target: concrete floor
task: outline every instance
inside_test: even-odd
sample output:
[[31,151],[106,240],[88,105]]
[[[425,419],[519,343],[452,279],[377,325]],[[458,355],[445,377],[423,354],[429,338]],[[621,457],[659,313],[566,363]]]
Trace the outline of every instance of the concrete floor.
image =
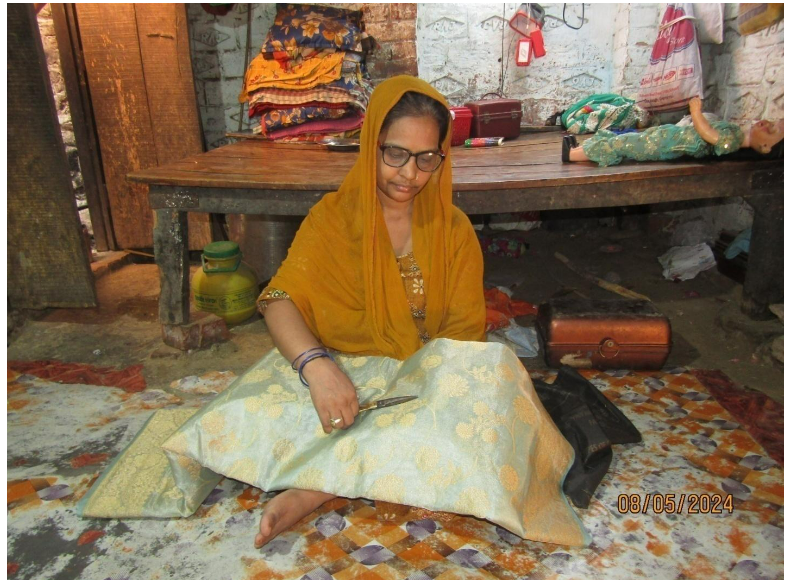
[[[712,269],[689,281],[676,283],[663,279],[657,257],[669,249],[656,237],[649,237],[641,231],[626,231],[615,228],[580,228],[575,232],[536,230],[523,234],[530,248],[520,259],[486,256],[486,283],[504,285],[514,290],[514,297],[538,304],[557,294],[576,293],[592,298],[612,298],[617,297],[575,274],[553,256],[556,251],[600,278],[614,271],[624,286],[650,297],[656,306],[672,320],[673,346],[667,365],[722,370],[737,383],[764,392],[783,403],[783,366],[772,354],[772,339],[783,335],[783,323],[778,320],[750,322],[740,311],[741,286]],[[49,359],[119,367],[142,363],[148,387],[167,389],[173,380],[214,370],[241,373],[273,346],[263,319],[258,316],[231,328],[232,340],[204,350],[185,353],[163,345],[157,315],[158,273],[155,264],[128,263],[115,270],[108,269],[97,281],[99,307],[91,309],[55,309],[30,315],[9,334],[8,360],[36,360]],[[529,368],[545,368],[541,357],[523,360]],[[619,253],[603,253],[600,248],[613,242],[623,248]],[[520,319],[519,324],[531,324],[532,320]]]

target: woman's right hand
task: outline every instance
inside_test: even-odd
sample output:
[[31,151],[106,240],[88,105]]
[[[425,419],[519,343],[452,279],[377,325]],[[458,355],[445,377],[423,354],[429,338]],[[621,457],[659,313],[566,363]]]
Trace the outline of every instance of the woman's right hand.
[[313,404],[317,412],[325,433],[331,433],[334,428],[330,423],[331,419],[341,419],[341,421],[335,428],[345,429],[352,425],[358,413],[359,405],[355,388],[350,380],[333,361],[327,358],[320,358],[310,362],[303,370],[303,375],[308,383]]

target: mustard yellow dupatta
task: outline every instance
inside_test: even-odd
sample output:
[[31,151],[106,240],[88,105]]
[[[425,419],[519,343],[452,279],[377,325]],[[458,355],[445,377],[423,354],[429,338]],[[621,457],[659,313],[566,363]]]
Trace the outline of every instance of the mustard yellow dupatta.
[[[448,106],[443,96],[425,81],[410,76],[398,76],[381,83],[372,94],[362,130],[359,158],[337,191],[328,194],[313,207],[301,226],[284,262],[268,287],[286,292],[298,308],[312,332],[328,347],[349,353],[389,356],[400,360],[408,357],[422,346],[408,304],[393,250],[376,193],[376,165],[380,128],[388,112],[407,91],[423,93]],[[479,244],[468,218],[453,203],[449,130],[442,147],[447,158],[413,202],[413,252],[423,275],[426,300],[426,329],[431,337],[478,341],[484,338],[485,310],[482,282],[483,260]]]

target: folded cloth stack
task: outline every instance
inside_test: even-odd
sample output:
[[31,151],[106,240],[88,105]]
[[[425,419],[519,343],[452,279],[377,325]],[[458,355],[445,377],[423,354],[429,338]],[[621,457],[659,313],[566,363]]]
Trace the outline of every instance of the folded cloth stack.
[[367,37],[363,31],[362,12],[324,6],[277,4],[277,15],[258,56],[250,63],[239,100],[249,103],[249,118],[259,117],[260,123],[253,131],[272,140],[312,140],[326,136],[348,137],[356,134],[361,126],[371,90],[365,67],[362,39]]

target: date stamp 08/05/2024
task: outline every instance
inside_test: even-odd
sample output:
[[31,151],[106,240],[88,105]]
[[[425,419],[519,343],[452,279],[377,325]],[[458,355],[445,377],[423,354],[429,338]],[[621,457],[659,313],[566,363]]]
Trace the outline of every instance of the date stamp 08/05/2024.
[[666,494],[649,493],[645,494],[622,494],[618,495],[617,509],[620,514],[645,514],[649,513],[662,514],[732,514],[734,508],[732,495],[723,496],[719,494]]

